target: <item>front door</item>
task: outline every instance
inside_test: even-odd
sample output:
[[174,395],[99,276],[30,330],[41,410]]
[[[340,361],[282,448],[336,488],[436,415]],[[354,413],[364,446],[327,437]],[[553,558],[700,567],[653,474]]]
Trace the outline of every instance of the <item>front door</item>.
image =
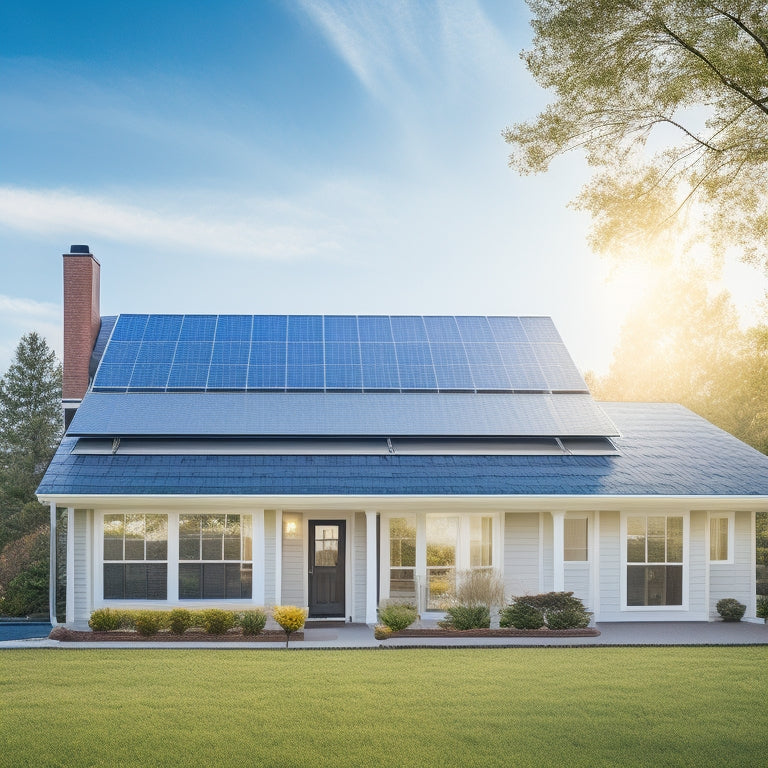
[[329,521],[309,521],[308,574],[309,617],[345,617],[345,520],[331,520]]

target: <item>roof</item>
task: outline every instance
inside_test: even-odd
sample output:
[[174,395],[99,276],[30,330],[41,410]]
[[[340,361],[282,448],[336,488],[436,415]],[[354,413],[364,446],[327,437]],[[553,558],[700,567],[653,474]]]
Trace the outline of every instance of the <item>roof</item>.
[[81,494],[108,495],[156,494],[203,495],[400,495],[429,496],[449,495],[678,496],[768,496],[768,458],[679,405],[667,404],[601,403],[606,415],[618,426],[622,436],[614,439],[619,455],[123,455],[73,454],[78,437],[65,436],[37,492],[43,498]]

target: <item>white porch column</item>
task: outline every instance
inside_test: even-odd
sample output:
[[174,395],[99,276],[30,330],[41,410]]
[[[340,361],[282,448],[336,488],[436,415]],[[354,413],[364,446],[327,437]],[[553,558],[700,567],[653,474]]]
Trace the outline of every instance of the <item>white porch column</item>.
[[67,510],[67,530],[66,563],[66,623],[72,623],[75,619],[75,580],[74,567],[75,551],[74,528],[75,512],[74,508],[69,507]]
[[564,591],[565,586],[564,555],[564,524],[565,510],[555,510],[551,512],[553,520],[553,591],[557,592]]
[[282,554],[283,532],[283,510],[278,508],[275,512],[275,593],[272,599],[275,605],[282,605]]
[[367,624],[375,624],[377,620],[377,545],[376,527],[377,515],[376,511],[365,511],[366,520],[366,613],[365,620]]
[[168,515],[167,558],[167,600],[170,605],[177,605],[179,600],[179,516],[171,511]]
[[252,518],[253,522],[252,529],[252,600],[256,605],[263,606],[265,602],[265,530],[264,509],[255,509]]
[[427,548],[426,535],[426,514],[422,512],[416,514],[416,538],[415,569],[417,608],[420,614],[426,610],[427,596],[428,592],[427,573],[427,561],[426,552]]
[[49,608],[50,620],[53,625],[57,624],[56,607],[57,560],[56,556],[57,524],[57,511],[55,502],[50,502],[50,539],[49,560],[50,564],[49,571]]

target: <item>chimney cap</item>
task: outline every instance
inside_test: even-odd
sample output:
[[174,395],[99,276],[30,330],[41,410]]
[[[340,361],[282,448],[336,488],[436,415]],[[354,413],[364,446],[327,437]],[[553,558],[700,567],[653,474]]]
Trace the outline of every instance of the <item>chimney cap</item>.
[[90,249],[88,245],[80,244],[74,244],[70,246],[70,254],[90,254]]

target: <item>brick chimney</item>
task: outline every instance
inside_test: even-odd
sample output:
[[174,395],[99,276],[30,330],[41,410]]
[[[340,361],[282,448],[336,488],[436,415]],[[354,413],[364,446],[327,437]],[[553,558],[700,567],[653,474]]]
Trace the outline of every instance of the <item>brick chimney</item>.
[[100,327],[100,264],[91,253],[88,245],[72,245],[69,253],[63,254],[63,305],[64,339],[62,395],[66,429],[89,386],[89,361]]

